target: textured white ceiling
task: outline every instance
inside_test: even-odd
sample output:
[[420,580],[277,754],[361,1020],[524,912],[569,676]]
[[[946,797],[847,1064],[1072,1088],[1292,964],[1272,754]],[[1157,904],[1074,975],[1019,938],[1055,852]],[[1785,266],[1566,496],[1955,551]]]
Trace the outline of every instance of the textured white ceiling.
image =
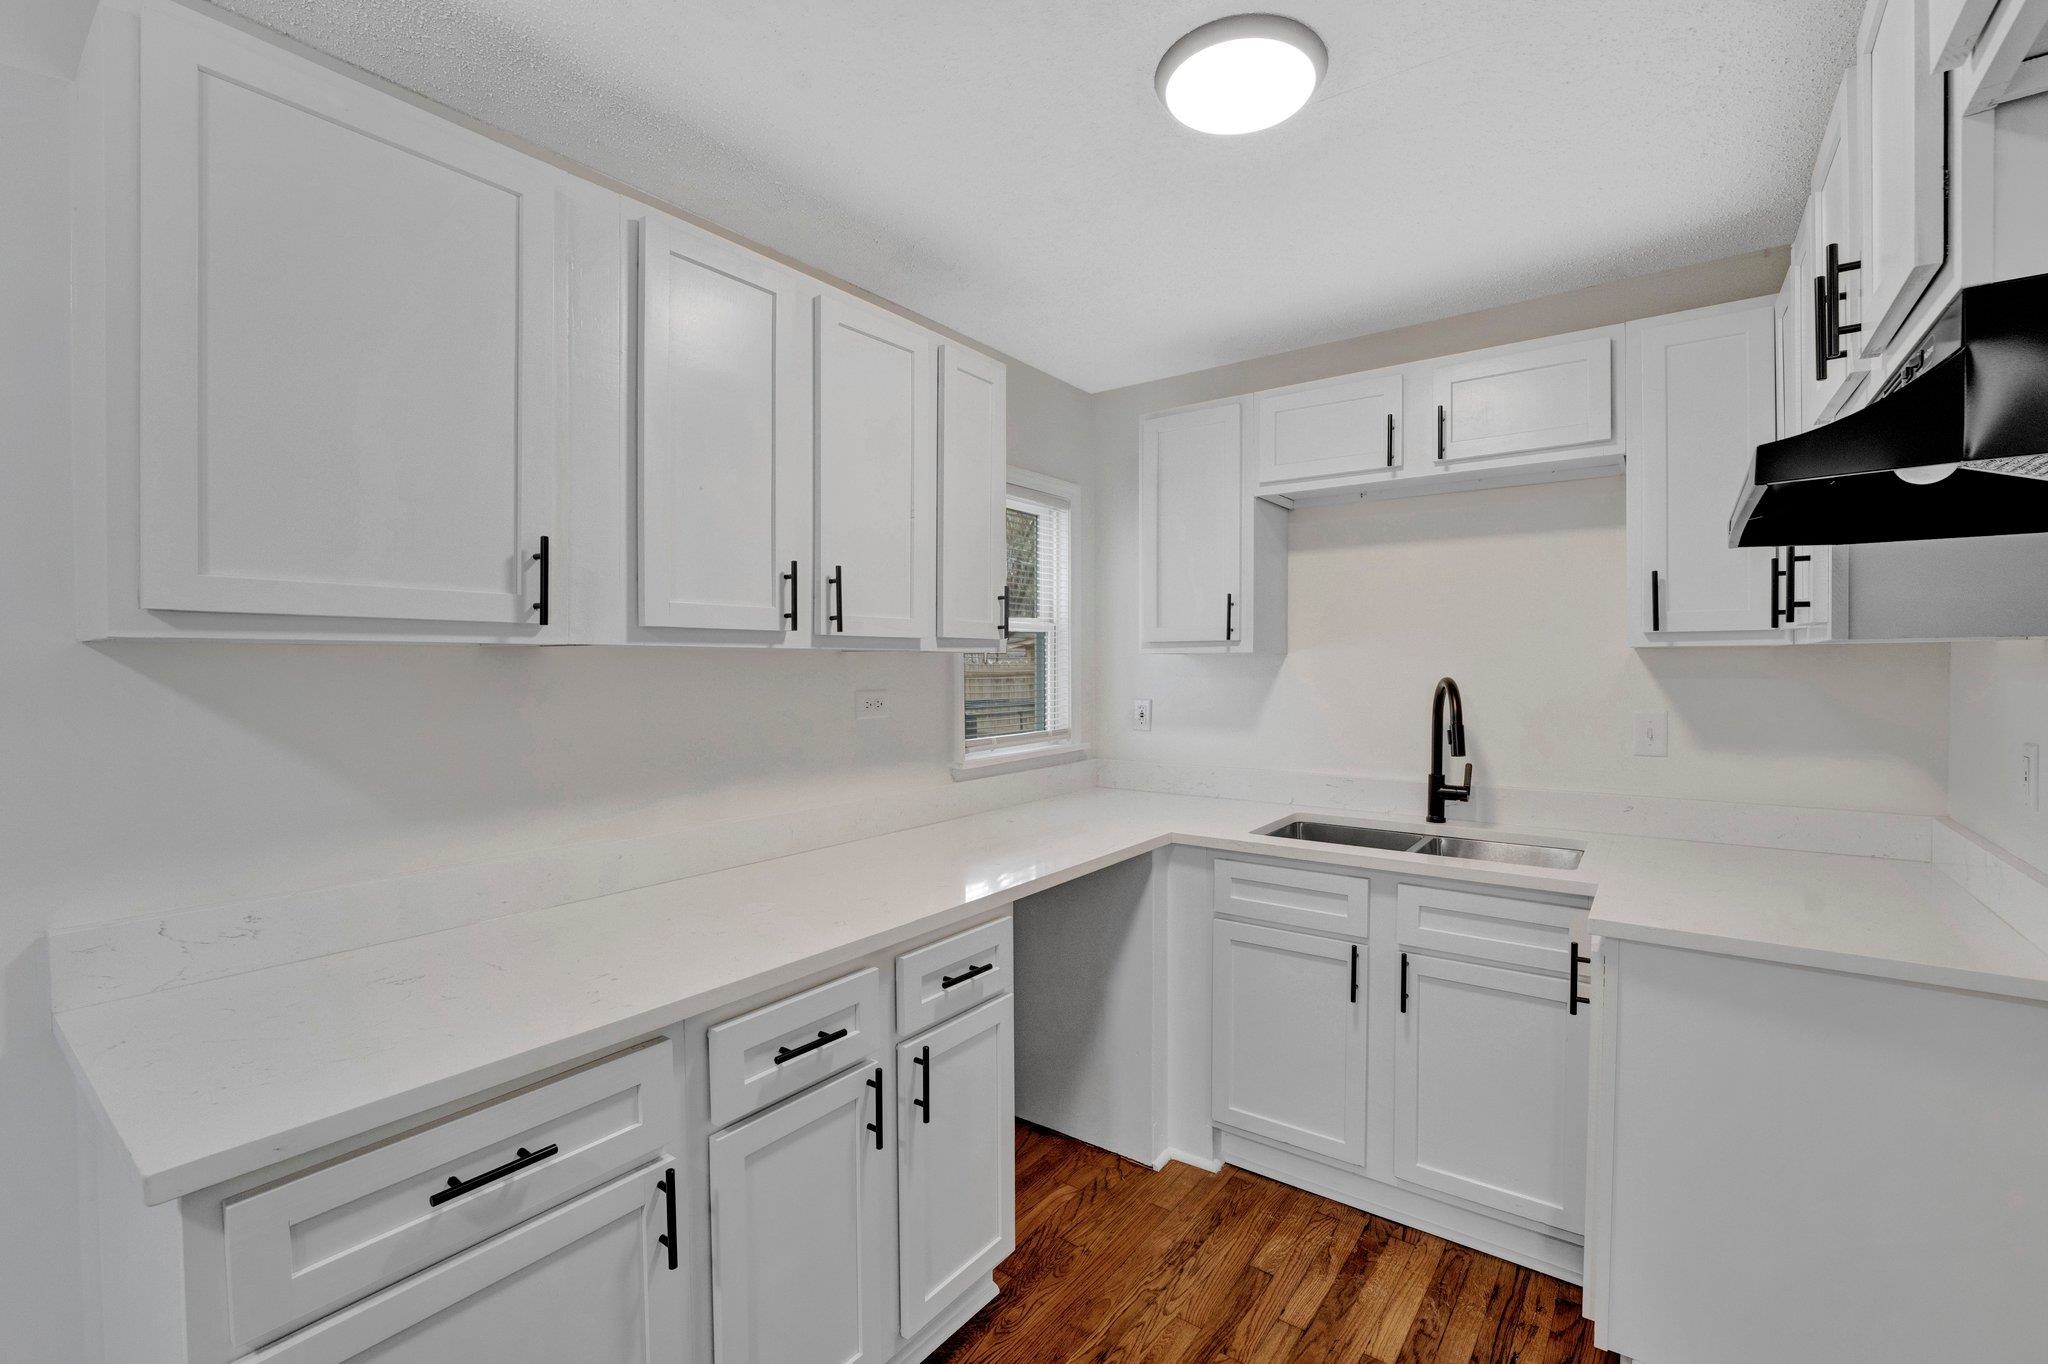
[[1862,0],[1295,0],[1282,8],[1320,31],[1331,51],[1328,79],[1304,113],[1275,129],[1241,138],[1206,138],[1170,121],[1151,88],[1158,55],[1185,30],[1235,8],[1180,0],[226,0],[226,7],[886,297],[1092,391],[1786,243],[1795,229],[1818,136],[1850,49]]

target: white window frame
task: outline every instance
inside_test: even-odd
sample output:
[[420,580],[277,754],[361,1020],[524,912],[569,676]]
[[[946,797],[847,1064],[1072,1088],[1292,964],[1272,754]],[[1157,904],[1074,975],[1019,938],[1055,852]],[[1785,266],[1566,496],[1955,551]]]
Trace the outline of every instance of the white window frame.
[[1074,738],[1075,624],[1073,614],[1073,581],[1080,520],[1079,487],[1072,482],[1013,466],[1007,471],[1006,506],[1011,499],[1049,506],[1064,512],[1064,561],[1051,586],[1054,610],[1051,618],[1011,618],[1012,633],[1038,632],[1051,636],[1051,665],[1058,677],[1052,687],[1065,714],[1047,730],[967,740],[964,732],[965,694],[963,657],[954,667],[953,703],[950,718],[954,733],[953,777],[961,779],[1085,759],[1088,750]]

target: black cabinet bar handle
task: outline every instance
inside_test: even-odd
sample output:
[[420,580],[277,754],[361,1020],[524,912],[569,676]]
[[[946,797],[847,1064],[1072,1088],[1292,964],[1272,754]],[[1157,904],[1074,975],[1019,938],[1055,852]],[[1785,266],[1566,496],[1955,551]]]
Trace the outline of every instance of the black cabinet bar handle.
[[1661,631],[1661,596],[1660,573],[1657,569],[1651,571],[1651,604],[1652,618],[1651,629],[1653,633]]
[[1234,594],[1226,593],[1226,642],[1234,639]]
[[1579,953],[1577,943],[1573,942],[1570,947],[1572,965],[1568,983],[1568,1013],[1575,1017],[1581,1004],[1589,1004],[1592,1000],[1578,995],[1579,977],[1579,969],[1581,965],[1590,965],[1592,960],[1590,956],[1583,956]]
[[1389,469],[1394,466],[1395,460],[1394,440],[1395,436],[1395,418],[1393,413],[1389,412],[1386,421],[1386,465]]
[[920,1054],[913,1058],[913,1064],[919,1068],[921,1097],[913,1099],[913,1106],[921,1110],[921,1124],[929,1125],[931,1118],[931,1080],[932,1072],[929,1044],[920,1048]]
[[865,1083],[875,1093],[875,1121],[864,1126],[875,1136],[875,1150],[883,1150],[885,1145],[884,1128],[883,1082],[884,1072],[882,1068],[878,1067],[873,1076]]
[[1847,296],[1841,285],[1840,275],[1849,271],[1861,269],[1861,261],[1841,262],[1839,243],[1830,243],[1826,252],[1826,289],[1827,305],[1828,359],[1847,359],[1849,354],[1841,345],[1842,335],[1858,333],[1862,330],[1860,323],[1845,325],[1840,321],[1841,304]]
[[848,1036],[850,1031],[846,1028],[841,1028],[833,1031],[820,1030],[814,1040],[792,1047],[779,1047],[773,1058],[774,1064],[781,1065],[788,1061],[817,1050]]
[[783,619],[792,632],[798,628],[799,616],[798,561],[792,558],[788,573],[782,575],[789,587],[789,605],[783,615]]
[[1436,458],[1440,461],[1444,459],[1446,454],[1447,422],[1446,407],[1440,403],[1437,407],[1437,441]]
[[1408,953],[1404,951],[1401,955],[1400,963],[1401,971],[1399,1012],[1404,1014],[1408,1011],[1409,995],[1409,958]]
[[1811,562],[1811,555],[1799,553],[1796,546],[1787,545],[1786,550],[1784,576],[1784,618],[1787,624],[1795,623],[1796,610],[1812,607],[1811,601],[1799,598],[1797,590],[1797,564]]
[[994,970],[995,966],[993,962],[972,965],[963,973],[952,976],[941,976],[941,988],[947,990]]
[[1354,1005],[1358,1001],[1360,948],[1357,944],[1352,944],[1350,948],[1350,968],[1349,999]]
[[657,1238],[658,1243],[666,1247],[667,1251],[668,1268],[674,1272],[679,1266],[679,1242],[677,1232],[676,1189],[676,1176],[673,1167],[667,1170],[657,1186],[666,1196],[666,1232]]
[[515,1158],[501,1165],[466,1180],[453,1176],[449,1177],[446,1187],[430,1196],[429,1201],[430,1207],[435,1207],[489,1184],[509,1177],[519,1171],[556,1155],[559,1149],[557,1144],[552,1143],[532,1152],[524,1147],[518,1148]]
[[539,626],[547,626],[550,621],[550,536],[542,535],[539,540],[539,550],[531,556],[532,561],[539,565],[539,589],[534,609],[537,613]]
[[1782,599],[1781,584],[1782,572],[1781,557],[1774,553],[1771,563],[1770,574],[1771,596],[1771,625],[1773,629],[1778,628],[1785,617],[1781,604]]
[[828,603],[832,608],[827,618],[837,632],[844,632],[843,606],[844,596],[844,579],[843,566],[835,565],[834,572],[827,578]]
[[1814,325],[1816,382],[1826,382],[1829,361],[1832,357],[1832,346],[1827,331],[1828,308],[1826,303],[1827,281],[1825,275],[1817,275],[1814,280]]
[[1000,608],[1000,633],[1005,639],[1011,634],[1011,619],[1010,594],[1007,586],[997,595]]

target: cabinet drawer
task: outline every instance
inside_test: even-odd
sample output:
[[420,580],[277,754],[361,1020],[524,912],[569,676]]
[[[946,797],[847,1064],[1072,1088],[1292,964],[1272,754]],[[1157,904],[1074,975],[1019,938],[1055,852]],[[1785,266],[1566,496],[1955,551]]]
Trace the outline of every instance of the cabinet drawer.
[[[670,1043],[664,1040],[525,1090],[378,1147],[227,1202],[223,1208],[232,1336],[242,1346],[316,1317],[513,1226],[664,1151],[679,1140],[680,1101]],[[451,1184],[495,1176],[451,1197]]]
[[797,1093],[861,1061],[882,1055],[889,1042],[880,970],[871,967],[711,1027],[708,1036],[711,1127],[718,1128]]
[[896,1001],[898,1034],[908,1036],[1010,990],[1012,982],[1012,920],[1006,917],[899,956],[896,962]]
[[1564,975],[1570,971],[1573,930],[1587,910],[1583,905],[1561,904],[1440,886],[1405,883],[1398,890],[1398,937],[1402,946],[1491,961]]
[[1220,858],[1214,863],[1214,912],[1234,918],[1362,938],[1368,933],[1369,878],[1297,867]]

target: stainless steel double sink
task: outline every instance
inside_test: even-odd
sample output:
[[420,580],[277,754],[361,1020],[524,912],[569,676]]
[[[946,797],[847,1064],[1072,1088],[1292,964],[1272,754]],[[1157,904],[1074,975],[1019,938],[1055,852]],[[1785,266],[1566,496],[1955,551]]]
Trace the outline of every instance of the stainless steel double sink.
[[1268,836],[1304,841],[1345,845],[1456,859],[1479,860],[1560,870],[1575,870],[1584,856],[1581,849],[1444,835],[1418,834],[1412,831],[1311,820],[1295,820],[1261,832]]

